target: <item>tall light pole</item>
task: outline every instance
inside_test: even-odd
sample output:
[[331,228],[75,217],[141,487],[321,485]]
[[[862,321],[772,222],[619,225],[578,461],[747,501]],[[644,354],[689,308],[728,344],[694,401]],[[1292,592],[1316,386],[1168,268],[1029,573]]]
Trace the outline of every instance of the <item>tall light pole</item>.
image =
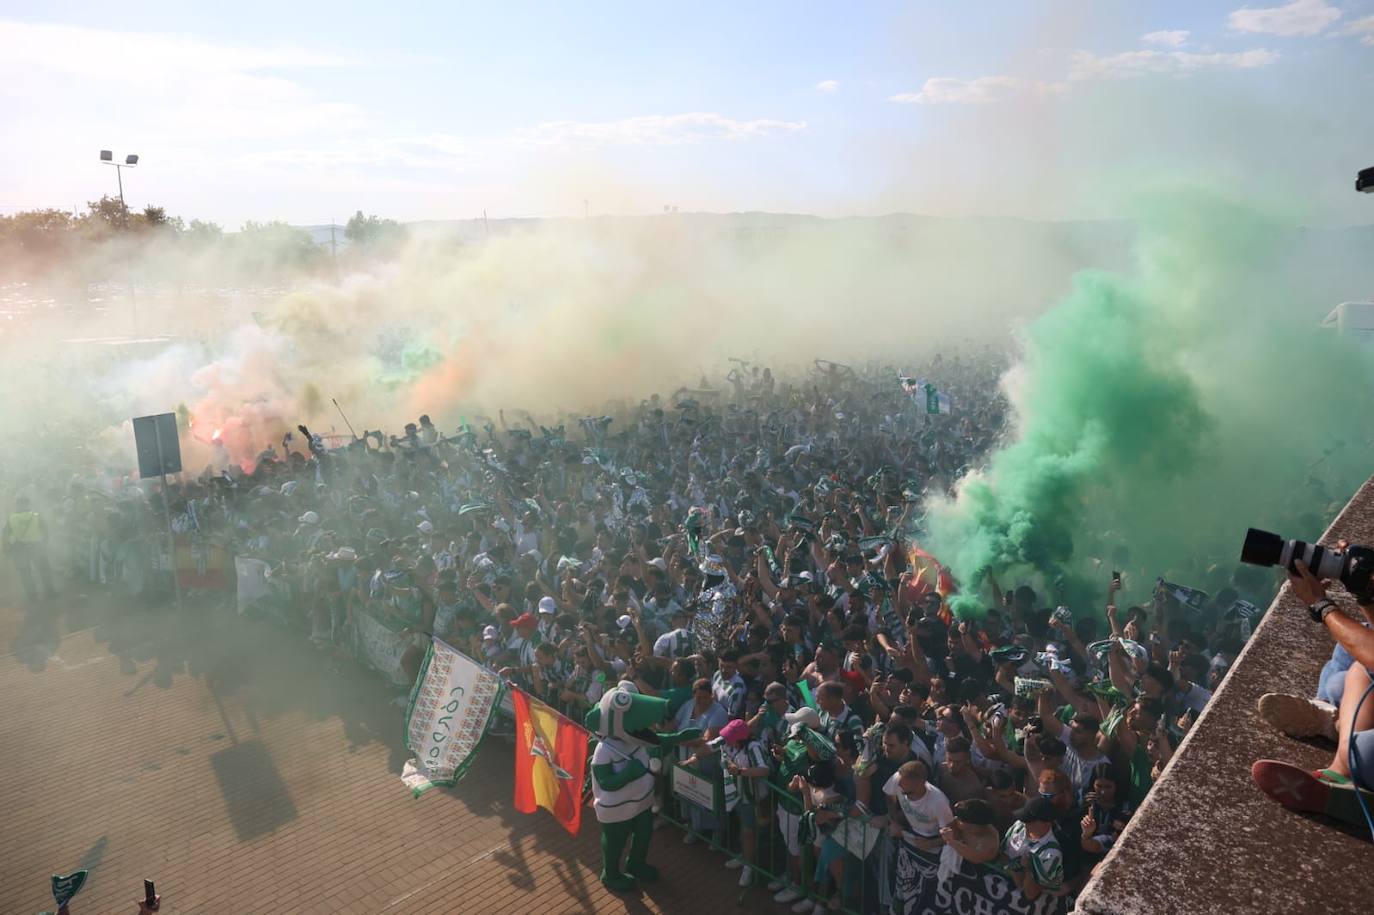
[[[114,162],[112,151],[108,150],[100,150],[100,159],[103,163],[114,166],[117,172],[122,223],[127,226],[128,209],[124,199],[122,184],[122,169],[135,167],[138,163],[140,157],[135,154],[127,155],[123,163]],[[130,275],[129,288],[132,307],[133,327],[135,337],[139,334],[138,310],[136,292],[132,277]]]
[[139,156],[135,154],[128,155],[123,163],[114,162],[112,151],[108,150],[100,150],[100,159],[103,163],[115,167],[117,171],[119,194],[121,205],[127,212],[122,187],[122,169],[127,167],[132,168],[138,164]]

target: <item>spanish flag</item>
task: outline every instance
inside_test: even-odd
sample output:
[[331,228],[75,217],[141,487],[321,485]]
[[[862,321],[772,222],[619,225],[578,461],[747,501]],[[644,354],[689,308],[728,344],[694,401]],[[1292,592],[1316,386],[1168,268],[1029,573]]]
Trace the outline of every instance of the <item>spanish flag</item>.
[[953,578],[937,559],[923,549],[913,541],[908,548],[908,562],[914,574],[908,581],[906,592],[903,596],[906,601],[913,602],[922,599],[933,590],[942,598],[942,605],[939,616],[949,626],[954,618],[948,608],[948,597],[959,590]]
[[575,835],[579,831],[588,749],[588,731],[522,691],[515,688],[512,692],[516,715],[515,806],[520,812],[533,813],[537,806],[550,811],[569,832]]

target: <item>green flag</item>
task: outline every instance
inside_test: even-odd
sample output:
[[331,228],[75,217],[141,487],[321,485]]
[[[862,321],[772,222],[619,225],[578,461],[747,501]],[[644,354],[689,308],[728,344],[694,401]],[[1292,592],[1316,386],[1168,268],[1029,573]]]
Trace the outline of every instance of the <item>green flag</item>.
[[927,383],[924,388],[926,395],[926,413],[931,414],[950,414],[952,405],[950,397],[938,391],[933,384]]
[[56,904],[60,907],[67,904],[85,885],[88,875],[88,870],[79,870],[67,876],[51,875],[51,889]]

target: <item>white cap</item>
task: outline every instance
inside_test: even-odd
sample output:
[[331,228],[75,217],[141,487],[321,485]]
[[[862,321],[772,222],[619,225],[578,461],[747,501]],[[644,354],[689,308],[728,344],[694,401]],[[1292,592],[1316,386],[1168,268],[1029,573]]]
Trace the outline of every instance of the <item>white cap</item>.
[[318,514],[313,511],[308,511],[301,515],[298,519],[300,523],[313,525],[319,523],[320,519]]
[[809,707],[803,707],[795,711],[784,714],[784,720],[790,725],[804,725],[813,729],[820,729],[822,725],[817,711]]
[[498,638],[499,633],[497,627],[493,625],[488,625],[483,628],[482,636],[484,640],[494,640]]
[[654,557],[648,561],[648,564],[662,571],[667,572],[667,562],[661,557]]
[[618,626],[622,629],[629,629],[633,624],[633,619],[628,615],[622,615],[616,621]]
[[298,481],[292,480],[282,483],[280,490],[281,494],[288,496],[298,487]]
[[432,534],[435,528],[429,520],[423,520],[417,527],[418,531],[425,534]]
[[557,605],[555,599],[550,596],[543,596],[538,603],[538,612],[541,614],[554,615],[557,611]]

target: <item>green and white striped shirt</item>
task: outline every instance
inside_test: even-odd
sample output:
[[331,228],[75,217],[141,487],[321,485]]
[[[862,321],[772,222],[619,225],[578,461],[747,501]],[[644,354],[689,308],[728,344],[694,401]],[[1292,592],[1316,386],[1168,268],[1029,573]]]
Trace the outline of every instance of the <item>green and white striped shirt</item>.
[[1007,831],[1003,844],[1003,850],[1014,868],[1018,867],[1023,859],[1027,861],[1037,884],[1048,891],[1057,891],[1063,884],[1063,855],[1061,847],[1051,828],[1041,838],[1035,839],[1029,836],[1024,822],[1018,820]]

